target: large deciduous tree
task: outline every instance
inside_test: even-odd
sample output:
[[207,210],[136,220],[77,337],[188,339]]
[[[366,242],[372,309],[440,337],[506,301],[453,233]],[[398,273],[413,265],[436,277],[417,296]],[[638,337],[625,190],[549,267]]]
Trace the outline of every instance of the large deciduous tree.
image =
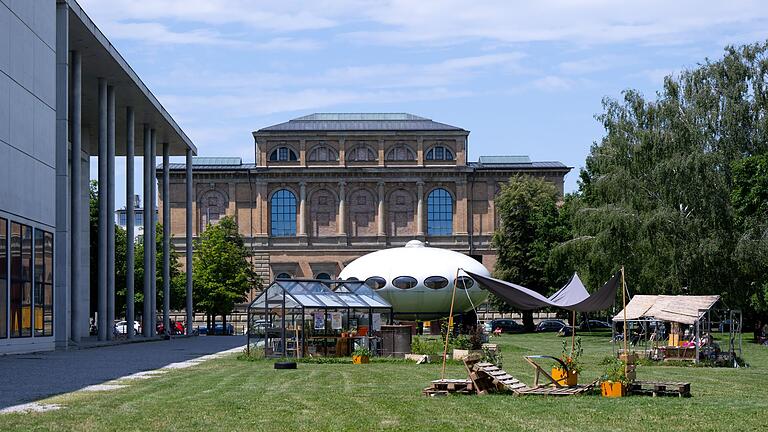
[[600,142],[593,145],[580,176],[581,202],[574,207],[573,237],[559,247],[555,254],[561,266],[578,269],[588,286],[598,287],[621,265],[625,265],[628,284],[634,293],[683,294],[721,294],[730,307],[765,308],[765,278],[768,262],[765,258],[765,219],[765,200],[764,159],[748,159],[768,154],[768,43],[728,48],[723,59],[707,61],[695,68],[665,79],[663,88],[654,99],[647,99],[636,91],[625,91],[622,100],[604,99],[604,113],[597,117],[604,127],[605,135]]
[[[553,184],[542,179],[527,177],[514,177],[504,186],[494,202],[499,216],[499,225],[492,238],[492,244],[498,254],[494,272],[495,277],[522,285],[545,294],[562,281],[562,275],[556,275],[550,263],[550,253],[553,247],[566,238],[568,234],[567,226],[558,211],[558,192]],[[523,323],[527,330],[532,330],[534,326],[532,311],[523,311]],[[509,306],[502,300],[493,295],[492,302],[501,310],[510,310]]]
[[206,313],[209,322],[218,315],[222,315],[224,327],[226,330],[226,315],[231,312],[236,304],[245,300],[247,292],[252,288],[258,288],[261,284],[260,279],[253,269],[249,259],[250,253],[244,242],[243,237],[239,234],[237,224],[232,217],[224,217],[216,225],[208,225],[196,241],[193,259],[193,278],[194,282],[193,297],[197,310]]

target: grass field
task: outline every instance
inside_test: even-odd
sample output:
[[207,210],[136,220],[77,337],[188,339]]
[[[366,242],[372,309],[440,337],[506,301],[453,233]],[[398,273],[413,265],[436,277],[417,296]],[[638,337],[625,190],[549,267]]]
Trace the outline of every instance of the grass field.
[[[421,390],[440,375],[440,365],[416,365],[412,363],[332,364],[299,364],[298,370],[286,371],[273,370],[271,361],[241,361],[234,357],[209,361],[189,369],[173,371],[154,379],[132,381],[126,388],[106,393],[78,393],[50,398],[46,402],[63,404],[62,410],[45,413],[0,415],[0,430],[171,431],[221,430],[225,431],[388,430],[420,431],[485,430],[585,431],[626,430],[690,431],[721,430],[768,430],[768,348],[745,344],[744,357],[751,367],[739,369],[693,367],[644,366],[638,367],[638,379],[684,381],[692,382],[692,398],[634,396],[618,399],[606,399],[593,395],[563,398],[499,395],[428,398],[421,395]],[[559,355],[562,340],[551,333],[524,335],[505,335],[498,339],[503,351],[505,369],[526,383],[532,384],[532,369],[520,358],[528,353]],[[598,362],[612,351],[609,338],[604,335],[583,335],[585,367],[580,380],[588,383],[603,372]],[[461,378],[467,376],[461,365],[448,366],[448,377]]]

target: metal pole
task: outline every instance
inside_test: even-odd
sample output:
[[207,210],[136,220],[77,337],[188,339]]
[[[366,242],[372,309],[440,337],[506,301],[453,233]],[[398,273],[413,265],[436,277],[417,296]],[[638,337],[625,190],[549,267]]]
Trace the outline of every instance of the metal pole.
[[626,302],[626,292],[625,275],[624,266],[621,267],[622,283],[622,291],[623,313],[624,323],[623,330],[624,342],[623,340],[624,349],[624,353],[625,357],[624,366],[625,378],[627,375],[628,370],[627,363],[629,357],[627,341],[628,336],[627,333],[627,325]]
[[150,197],[152,192],[151,183],[152,179],[151,130],[148,124],[144,124],[143,129],[143,189],[144,193],[143,214],[143,245],[144,249],[143,264],[144,269],[143,286],[143,303],[142,332],[145,337],[150,337],[152,333],[151,310],[151,279],[153,276],[151,273],[151,231],[152,219],[150,215],[151,202]]
[[134,205],[135,149],[135,119],[133,107],[128,106],[126,116],[126,218],[126,306],[126,330],[128,339],[134,338],[135,304],[134,274],[135,268],[134,245],[135,215]]
[[107,269],[107,239],[108,233],[107,226],[109,218],[107,201],[108,175],[108,168],[107,163],[108,155],[107,132],[107,84],[105,79],[99,77],[98,82],[98,193],[99,206],[98,227],[98,303],[97,311],[98,315],[98,340],[102,341],[107,339],[107,286],[108,282]]
[[107,225],[107,336],[107,340],[112,340],[113,336],[115,317],[115,223],[114,219],[115,211],[115,125],[116,121],[115,116],[115,91],[113,86],[107,86],[107,111],[108,115],[107,132],[107,172],[108,176],[107,181],[107,210],[110,218]]
[[150,161],[151,166],[150,175],[150,181],[151,193],[149,199],[149,216],[151,221],[150,230],[150,252],[151,262],[150,271],[151,277],[150,282],[151,326],[151,335],[156,336],[157,310],[156,302],[157,298],[157,268],[156,229],[157,222],[156,217],[156,198],[157,192],[155,168],[157,151],[156,144],[156,133],[155,129],[150,129],[151,158]]
[[79,343],[83,332],[82,326],[87,320],[87,308],[83,308],[81,304],[84,290],[89,288],[88,284],[81,284],[81,266],[83,250],[82,245],[82,207],[84,203],[82,185],[82,142],[81,138],[82,104],[82,78],[81,57],[79,51],[72,51],[72,123],[71,128],[72,132],[71,143],[71,198],[70,202],[71,210],[70,224],[71,234],[70,256],[71,260],[71,338],[75,343]]
[[192,160],[192,150],[187,147],[186,154],[186,211],[185,215],[186,219],[186,298],[187,334],[190,334],[194,319],[193,298],[193,240],[192,211],[193,183]]
[[163,316],[164,328],[167,333],[172,333],[170,326],[170,318],[169,314],[170,304],[170,229],[171,222],[170,211],[169,174],[169,143],[163,143],[163,185],[162,189],[163,197],[163,264]]

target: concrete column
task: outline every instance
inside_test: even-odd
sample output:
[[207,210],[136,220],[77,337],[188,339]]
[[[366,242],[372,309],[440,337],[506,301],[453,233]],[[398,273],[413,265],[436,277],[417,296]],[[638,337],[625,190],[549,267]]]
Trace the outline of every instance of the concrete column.
[[382,237],[386,236],[385,223],[385,203],[384,182],[378,182],[378,236]]
[[300,194],[299,217],[299,223],[298,236],[307,236],[306,229],[306,183],[301,181],[300,186]]
[[340,137],[339,140],[339,165],[342,166],[346,166],[346,140],[344,137]]
[[163,155],[163,184],[162,188],[163,200],[163,240],[162,244],[163,250],[163,258],[162,262],[163,270],[163,318],[164,328],[166,332],[170,332],[170,318],[169,314],[170,304],[170,241],[171,233],[170,228],[171,224],[169,184],[169,143],[162,143]]
[[83,304],[83,290],[89,290],[89,284],[82,283],[84,279],[82,273],[82,255],[84,242],[82,238],[83,225],[82,220],[83,195],[82,180],[82,131],[81,127],[82,119],[82,73],[80,52],[72,51],[72,110],[71,129],[72,127],[70,160],[71,170],[71,196],[70,203],[71,243],[70,247],[71,269],[70,285],[71,289],[71,338],[75,343],[79,343],[81,336],[88,331],[88,307]]
[[345,196],[346,192],[345,190],[346,182],[340,180],[339,185],[339,197],[338,220],[338,234],[341,236],[346,236],[346,213]]
[[192,211],[193,191],[192,150],[187,147],[186,154],[186,212],[185,216],[186,228],[186,331],[188,335],[191,334],[192,327],[194,319],[193,298],[193,238]]
[[135,264],[134,247],[135,215],[134,207],[135,155],[135,116],[133,107],[128,106],[126,113],[126,223],[126,319],[127,323],[126,330],[128,339],[134,339],[135,303],[135,283],[134,278]]
[[423,210],[424,206],[423,204],[424,194],[424,181],[417,181],[417,219],[416,223],[417,231],[417,236],[424,236],[424,214]]
[[424,148],[423,137],[419,137],[417,140],[417,162],[418,166],[423,166],[424,164],[425,157],[424,152]]
[[385,162],[384,139],[379,139],[378,142],[378,165],[383,167],[385,164]]
[[145,337],[151,337],[153,324],[151,320],[151,281],[153,277],[151,270],[152,261],[151,260],[151,231],[152,219],[149,215],[149,209],[151,205],[150,197],[152,193],[153,170],[152,161],[151,130],[148,124],[143,124],[143,193],[144,197],[143,224],[143,240],[144,250],[143,265],[144,269],[143,286],[143,303],[142,326],[142,332]]
[[99,77],[98,84],[98,192],[99,205],[98,228],[98,297],[97,302],[98,324],[98,340],[106,340],[108,331],[107,310],[107,287],[108,283],[107,266],[107,243],[109,218],[108,209],[108,162],[108,133],[107,84],[105,79]]
[[54,333],[56,348],[66,348],[70,334],[70,286],[70,241],[70,182],[69,169],[70,161],[68,152],[69,148],[69,107],[70,73],[68,29],[68,19],[69,13],[67,3],[57,4],[56,19],[56,135],[55,139],[56,183],[56,231],[54,243],[54,270],[55,274],[54,307]]
[[151,291],[151,297],[150,301],[151,305],[151,335],[156,336],[157,308],[156,302],[157,298],[157,261],[156,238],[156,231],[157,217],[156,213],[157,205],[157,187],[155,170],[157,150],[156,133],[156,129],[151,129],[150,133],[151,151],[151,180],[150,182],[151,192],[149,201],[150,205],[150,210],[149,214],[151,222],[150,230],[151,246],[151,260],[150,271],[151,277],[150,281]]
[[115,92],[113,86],[108,86],[107,91],[107,111],[108,115],[107,132],[107,212],[109,215],[109,219],[107,223],[107,330],[107,340],[113,340],[113,329],[115,318],[115,207],[115,127],[116,123],[115,112]]

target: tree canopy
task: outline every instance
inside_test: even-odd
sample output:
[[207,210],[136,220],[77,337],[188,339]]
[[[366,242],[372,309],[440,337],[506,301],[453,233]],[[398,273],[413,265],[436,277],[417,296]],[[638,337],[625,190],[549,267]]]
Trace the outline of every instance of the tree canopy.
[[767,289],[766,230],[766,155],[768,151],[768,42],[738,47],[727,47],[723,58],[716,61],[707,60],[697,67],[666,78],[663,86],[654,99],[647,99],[637,91],[626,90],[621,100],[604,99],[604,113],[597,116],[605,130],[605,137],[593,145],[580,176],[579,194],[570,206],[572,229],[570,239],[559,245],[553,255],[560,268],[578,269],[588,287],[599,287],[620,265],[625,265],[628,284],[634,293],[681,294],[721,294],[728,306],[765,310]]
[[236,304],[246,299],[246,294],[250,289],[260,287],[261,282],[259,277],[253,270],[249,259],[250,253],[238,231],[237,222],[231,217],[224,217],[216,225],[208,225],[196,241],[193,259],[193,298],[196,309],[205,313],[210,316],[225,315],[231,312]]

